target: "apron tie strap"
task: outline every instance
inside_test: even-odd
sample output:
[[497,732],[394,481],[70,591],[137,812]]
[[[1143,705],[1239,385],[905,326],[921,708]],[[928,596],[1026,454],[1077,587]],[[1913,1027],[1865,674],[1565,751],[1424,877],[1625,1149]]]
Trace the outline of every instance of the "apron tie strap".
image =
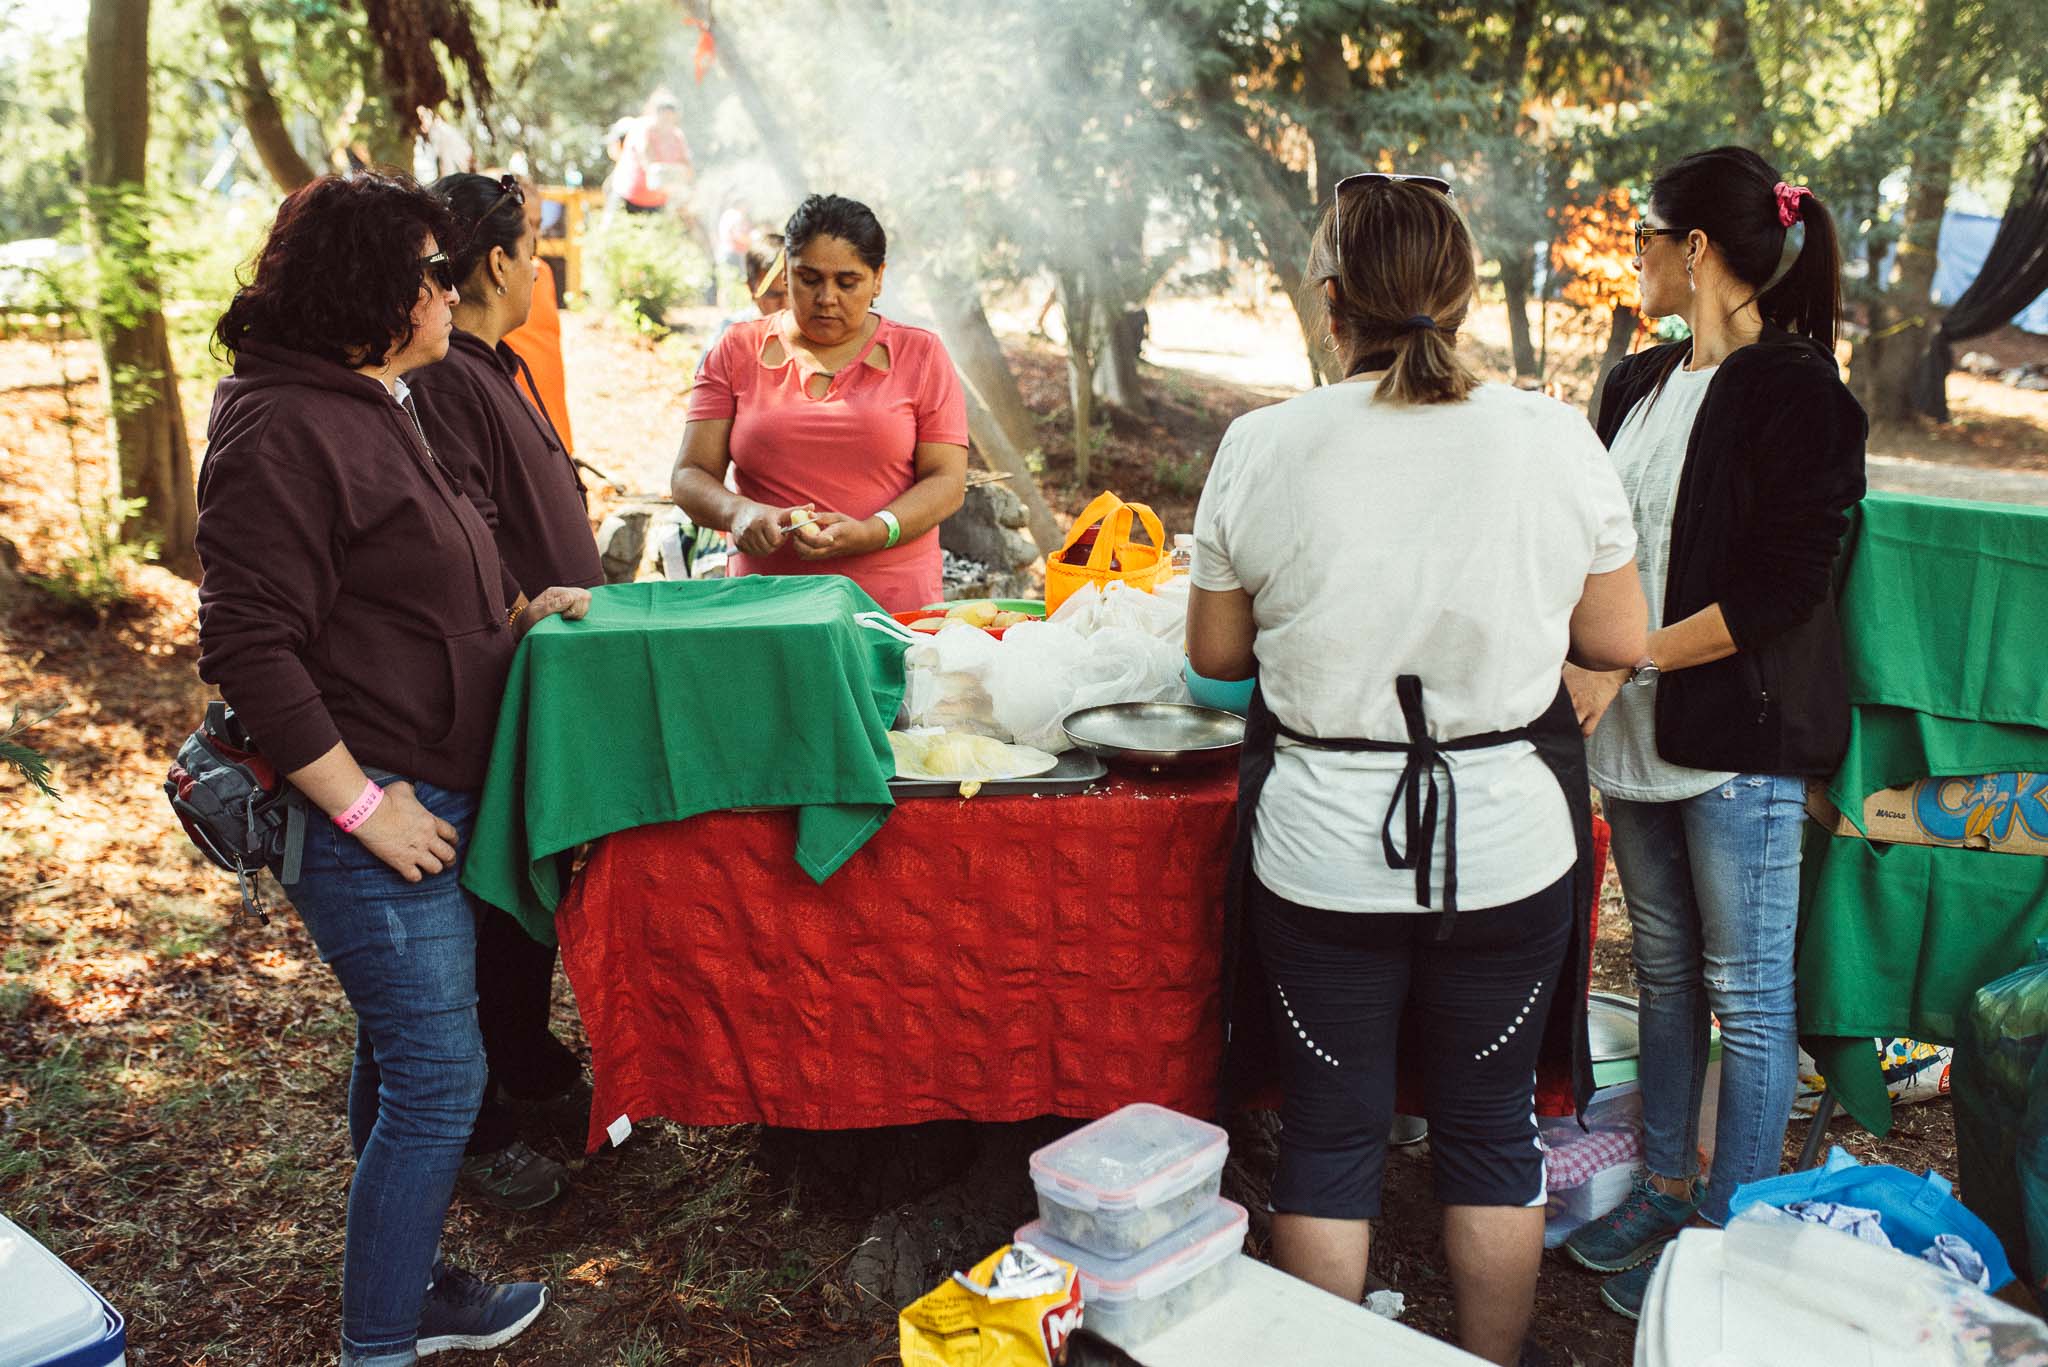
[[[1383,854],[1390,869],[1414,870],[1417,905],[1427,909],[1431,900],[1433,858],[1441,812],[1445,857],[1442,886],[1444,909],[1436,937],[1439,941],[1449,938],[1457,918],[1457,814],[1454,772],[1447,756],[1452,752],[1483,749],[1530,739],[1530,726],[1439,741],[1429,733],[1420,676],[1403,675],[1396,678],[1396,691],[1408,737],[1402,742],[1305,736],[1274,720],[1276,730],[1294,742],[1314,748],[1345,751],[1398,752],[1406,757],[1381,827]],[[1396,845],[1394,833],[1397,815],[1403,827],[1403,844]],[[1441,790],[1436,774],[1442,770]]]

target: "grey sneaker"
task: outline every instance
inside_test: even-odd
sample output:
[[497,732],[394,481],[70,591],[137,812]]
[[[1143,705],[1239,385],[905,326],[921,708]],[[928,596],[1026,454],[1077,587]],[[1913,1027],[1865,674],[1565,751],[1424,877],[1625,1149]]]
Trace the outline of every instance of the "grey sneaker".
[[1602,1302],[1611,1310],[1633,1321],[1640,1321],[1648,1286],[1658,1265],[1657,1259],[1653,1256],[1625,1272],[1610,1278],[1602,1284],[1600,1295]]
[[458,1174],[461,1188],[504,1210],[522,1211],[539,1207],[557,1198],[568,1187],[568,1170],[563,1165],[541,1155],[519,1140],[492,1152],[465,1157]]
[[1704,1183],[1696,1177],[1691,1183],[1689,1199],[1681,1200],[1658,1193],[1646,1176],[1637,1178],[1628,1196],[1609,1213],[1580,1227],[1565,1241],[1564,1248],[1574,1260],[1593,1271],[1623,1272],[1650,1258],[1692,1218],[1704,1193]]
[[438,1262],[423,1305],[414,1352],[422,1358],[451,1349],[484,1350],[499,1347],[518,1335],[535,1320],[547,1304],[546,1286],[532,1282],[492,1285],[459,1268]]

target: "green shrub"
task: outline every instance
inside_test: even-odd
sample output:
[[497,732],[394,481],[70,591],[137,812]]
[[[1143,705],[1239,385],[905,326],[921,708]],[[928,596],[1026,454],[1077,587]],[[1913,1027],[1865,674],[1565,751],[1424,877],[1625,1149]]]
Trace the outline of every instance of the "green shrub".
[[701,245],[688,233],[683,224],[670,214],[630,214],[615,209],[602,215],[586,244],[586,264],[596,302],[645,332],[665,333],[668,310],[700,295],[713,278],[711,266]]

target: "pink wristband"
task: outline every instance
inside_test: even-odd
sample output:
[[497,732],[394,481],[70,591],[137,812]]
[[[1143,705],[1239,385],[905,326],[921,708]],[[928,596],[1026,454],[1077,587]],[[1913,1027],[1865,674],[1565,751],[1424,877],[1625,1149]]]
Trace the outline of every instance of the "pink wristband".
[[379,806],[385,791],[373,780],[366,780],[365,789],[348,809],[332,818],[335,825],[344,833],[352,833],[362,825]]

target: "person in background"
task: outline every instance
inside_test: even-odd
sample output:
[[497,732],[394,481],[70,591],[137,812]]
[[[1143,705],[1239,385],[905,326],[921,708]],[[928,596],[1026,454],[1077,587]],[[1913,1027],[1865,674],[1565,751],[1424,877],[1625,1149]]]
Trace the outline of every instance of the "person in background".
[[[1729,146],[1683,158],[1655,179],[1635,243],[1645,317],[1682,317],[1690,337],[1625,359],[1608,375],[1597,425],[1630,496],[1653,632],[1633,669],[1570,674],[1629,912],[1640,1005],[1645,1177],[1622,1204],[1566,1241],[1572,1259],[1611,1276],[1601,1291],[1609,1307],[1636,1318],[1661,1245],[1688,1223],[1725,1224],[1737,1186],[1777,1174],[1797,1076],[1794,960],[1806,778],[1832,774],[1848,743],[1850,711],[1831,577],[1850,508],[1864,495],[1865,416],[1840,379],[1834,349],[1840,311],[1839,250],[1830,213],[1806,187],[1789,185],[1753,151]],[[1722,1064],[1712,1169],[1699,1180],[1697,1120],[1708,1061],[1710,1012],[1721,1024]]]
[[701,378],[704,362],[731,328],[756,318],[765,318],[786,309],[788,301],[786,261],[782,234],[755,232],[739,260],[752,307],[747,311],[728,315],[721,320],[698,364],[697,371]]
[[[536,287],[534,248],[538,231],[516,178],[458,174],[437,181],[432,192],[447,208],[459,246],[450,256],[460,292],[446,358],[407,376],[428,443],[473,499],[492,532],[504,570],[507,601],[537,596],[550,584],[590,588],[605,582],[578,473],[544,409],[520,389],[533,378],[504,336],[527,320]],[[556,951],[530,938],[510,916],[486,909],[477,930],[477,1008],[490,1081],[460,1172],[464,1187],[502,1207],[519,1210],[545,1204],[567,1188],[567,1170],[518,1139],[517,1103],[543,1103],[575,1092],[581,1080],[580,1061],[547,1028]]]
[[408,179],[366,174],[317,179],[284,199],[251,271],[214,330],[235,368],[217,387],[198,486],[200,677],[217,686],[270,761],[318,813],[306,835],[302,871],[285,891],[358,1016],[347,1109],[355,1169],[350,1186],[342,1285],[341,1360],[345,1367],[403,1367],[442,1349],[497,1347],[539,1316],[548,1297],[538,1282],[488,1286],[438,1256],[444,1216],[487,1078],[476,1012],[476,906],[458,882],[516,638],[547,615],[582,616],[590,599],[584,589],[547,585],[528,601],[509,601],[492,531],[422,435],[403,376],[445,355],[457,296],[444,241],[455,240],[446,210]]
[[[566,370],[561,338],[561,316],[554,273],[550,261],[535,253],[532,305],[525,321],[508,332],[503,340],[525,364],[518,381],[528,398],[546,414],[564,450],[573,456],[575,448],[566,392]],[[522,175],[516,178],[523,198],[526,229],[537,242],[541,229],[544,199],[536,183]],[[495,180],[505,173],[493,172],[489,175]]]
[[415,157],[421,171],[432,173],[421,178],[426,179],[475,170],[475,155],[470,143],[455,126],[433,109],[421,105],[416,111],[419,131],[419,150]]
[[[1592,896],[1591,814],[1581,738],[1560,675],[1568,657],[1605,669],[1642,651],[1645,619],[1625,498],[1597,440],[1578,415],[1546,397],[1476,380],[1455,347],[1475,286],[1474,245],[1443,180],[1365,174],[1340,183],[1313,241],[1309,275],[1321,282],[1346,379],[1237,419],[1224,436],[1198,507],[1187,642],[1192,668],[1212,680],[1257,678],[1242,756],[1231,918],[1233,1042],[1268,1024],[1285,1097],[1271,1204],[1273,1257],[1280,1268],[1354,1303],[1363,1295],[1394,1103],[1397,1047],[1423,1083],[1461,1346],[1492,1363],[1517,1362],[1529,1324],[1543,1247],[1545,1179],[1533,1108],[1537,1063],[1564,1042],[1581,1102],[1591,1089],[1582,994]],[[1263,1071],[1236,1084],[1246,1090],[1272,1080]],[[1400,1031],[1405,1006],[1420,1028]]]
[[[697,526],[732,532],[738,551],[731,573],[844,573],[890,611],[908,610],[941,597],[938,525],[964,501],[968,433],[964,395],[950,358],[935,333],[893,322],[872,310],[885,272],[886,235],[868,207],[837,195],[812,195],[799,206],[784,228],[789,308],[731,328],[708,354],[689,401],[687,426],[671,482],[675,501]],[[734,473],[736,490],[725,487],[728,469]]]
[[665,90],[651,95],[641,116],[626,126],[614,174],[614,190],[628,213],[654,213],[687,208],[687,191],[694,176],[689,146],[681,128],[677,101]]
[[736,275],[744,273],[744,258],[754,233],[747,200],[736,197],[727,204],[718,220],[715,233],[716,247],[716,264],[721,271],[731,270]]

